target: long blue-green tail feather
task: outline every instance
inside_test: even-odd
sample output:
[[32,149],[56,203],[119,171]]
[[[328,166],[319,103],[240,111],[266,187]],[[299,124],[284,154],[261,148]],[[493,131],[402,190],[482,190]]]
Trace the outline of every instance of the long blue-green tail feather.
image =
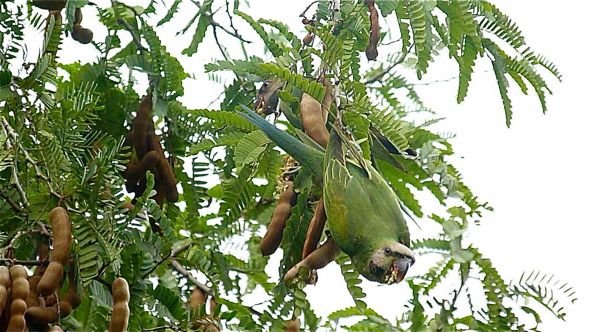
[[279,129],[261,117],[249,108],[247,106],[241,105],[244,111],[239,114],[260,129],[277,145],[302,164],[310,168],[313,173],[321,179],[323,172],[323,153],[315,148],[305,144],[284,131]]

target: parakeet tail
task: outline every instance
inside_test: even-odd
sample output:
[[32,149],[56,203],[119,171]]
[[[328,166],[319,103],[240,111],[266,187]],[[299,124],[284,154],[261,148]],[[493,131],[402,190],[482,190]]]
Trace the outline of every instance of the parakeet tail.
[[312,167],[314,172],[322,172],[322,167],[323,153],[317,149],[305,144],[294,137],[274,126],[246,106],[242,105],[244,112],[239,113],[250,122],[259,128],[276,144],[286,152],[301,163],[305,165],[308,164],[308,167]]

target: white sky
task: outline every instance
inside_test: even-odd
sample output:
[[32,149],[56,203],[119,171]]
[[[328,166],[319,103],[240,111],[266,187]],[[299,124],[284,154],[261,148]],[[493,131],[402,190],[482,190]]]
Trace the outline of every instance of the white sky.
[[[589,30],[585,22],[588,9],[587,1],[523,1],[493,0],[495,4],[513,19],[523,31],[527,42],[534,50],[546,56],[556,64],[564,76],[563,82],[549,81],[554,94],[548,98],[549,112],[543,116],[536,96],[512,94],[514,113],[511,129],[505,127],[502,107],[494,77],[485,63],[477,65],[466,101],[460,105],[455,104],[457,80],[421,86],[419,91],[426,104],[446,118],[438,127],[442,130],[458,134],[452,141],[459,159],[455,163],[464,176],[464,180],[479,197],[493,206],[495,211],[484,216],[481,225],[470,229],[469,236],[494,263],[502,275],[508,279],[518,278],[522,271],[539,270],[556,275],[560,280],[567,281],[576,288],[579,301],[568,309],[567,323],[548,318],[544,326],[545,331],[584,331],[587,327],[590,290],[585,256],[589,222],[588,203],[590,186],[588,152],[588,103],[585,94],[589,92],[586,78],[590,76],[588,65],[587,37]],[[190,107],[206,107],[222,88],[201,75],[202,65],[219,56],[209,31],[197,57],[182,60],[186,70],[196,75],[197,80],[186,80],[184,103]],[[319,273],[319,284],[305,288],[318,314],[325,314],[352,304],[335,264],[331,264]],[[308,2],[288,1],[250,0],[251,9],[243,9],[255,17],[273,18],[291,25],[297,33],[302,27],[297,16]],[[408,297],[408,286],[403,284],[394,286],[365,286],[367,302],[383,315],[393,318],[403,310],[400,303]],[[194,12],[189,10],[184,17],[167,26],[169,33],[159,34],[170,52],[175,54],[188,45],[188,36],[174,36],[179,26],[183,26]],[[457,76],[456,65],[447,60],[444,51],[424,79],[425,83]],[[67,61],[95,59],[90,47],[68,40],[63,49],[73,47],[78,52],[60,55]],[[103,37],[95,18],[85,14],[85,22],[95,30],[95,36]],[[146,2],[125,1],[130,4],[142,4]]]

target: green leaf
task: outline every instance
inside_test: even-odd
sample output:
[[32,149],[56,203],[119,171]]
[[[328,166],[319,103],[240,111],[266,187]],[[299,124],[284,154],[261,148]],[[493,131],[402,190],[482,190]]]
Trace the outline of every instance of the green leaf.
[[191,42],[189,46],[181,52],[186,55],[191,56],[197,52],[199,44],[203,41],[207,30],[211,24],[210,23],[210,13],[213,0],[205,0],[198,12],[199,18],[196,29]]

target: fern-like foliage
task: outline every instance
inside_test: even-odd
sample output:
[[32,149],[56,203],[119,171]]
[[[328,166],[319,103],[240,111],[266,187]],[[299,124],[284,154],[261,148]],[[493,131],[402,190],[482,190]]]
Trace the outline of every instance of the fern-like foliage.
[[[516,23],[489,1],[374,1],[380,15],[379,59],[372,68],[363,61],[371,29],[367,4],[362,1],[316,1],[306,11],[305,27],[289,25],[279,18],[258,17],[238,1],[207,0],[193,3],[175,0],[166,5],[153,0],[144,8],[115,1],[105,7],[82,1],[69,1],[62,18],[31,5],[6,0],[0,4],[0,233],[0,247],[8,265],[14,259],[38,266],[36,247],[52,238],[46,215],[57,205],[66,208],[73,226],[72,265],[82,302],[68,317],[60,317],[59,325],[70,331],[106,331],[113,307],[110,284],[118,275],[127,279],[131,289],[129,331],[152,330],[182,331],[203,330],[275,331],[285,329],[286,322],[298,319],[304,330],[396,331],[537,330],[547,313],[564,320],[568,303],[577,299],[571,286],[541,272],[527,272],[518,280],[510,282],[465,234],[492,208],[471,191],[454,165],[452,134],[435,132],[432,125],[441,121],[421,100],[413,75],[407,75],[408,68],[421,78],[444,49],[458,66],[457,102],[467,99],[474,72],[482,61],[490,61],[509,126],[512,115],[512,80],[524,94],[534,90],[545,113],[550,88],[541,71],[562,79],[556,66],[529,46]],[[304,92],[321,103],[332,92],[335,101],[326,108],[327,129],[340,121],[355,154],[373,165],[390,185],[405,212],[419,218],[418,225],[437,232],[413,231],[411,247],[417,255],[435,257],[425,273],[407,279],[411,293],[397,318],[370,308],[364,281],[344,253],[336,259],[354,305],[321,317],[312,307],[304,280],[286,285],[282,275],[300,261],[308,227],[322,193],[321,185],[305,167],[293,162],[262,133],[235,110],[243,105],[250,106],[257,96],[257,84],[264,79],[280,81],[277,108],[270,120],[311,145],[300,120],[300,100]],[[158,170],[147,170],[145,193],[135,198],[124,190],[124,170],[134,155],[128,141],[140,98],[149,91],[154,98],[153,131],[159,137],[173,171],[180,197],[178,204],[155,202]],[[78,45],[96,53],[94,63],[61,63],[65,51],[77,6],[97,12],[101,31],[90,45]],[[278,257],[262,257],[259,248],[285,180],[293,181],[297,198],[284,227]],[[220,97],[195,94],[190,81],[205,79],[189,73],[201,70],[200,54],[208,47],[217,47],[221,58],[207,58],[204,69],[213,84],[224,85]],[[194,14],[175,31],[190,38],[179,50],[168,34],[185,11]],[[42,45],[26,45],[28,30],[43,36]],[[190,303],[195,287],[206,293],[206,303]],[[304,29],[313,39],[298,36]]]

